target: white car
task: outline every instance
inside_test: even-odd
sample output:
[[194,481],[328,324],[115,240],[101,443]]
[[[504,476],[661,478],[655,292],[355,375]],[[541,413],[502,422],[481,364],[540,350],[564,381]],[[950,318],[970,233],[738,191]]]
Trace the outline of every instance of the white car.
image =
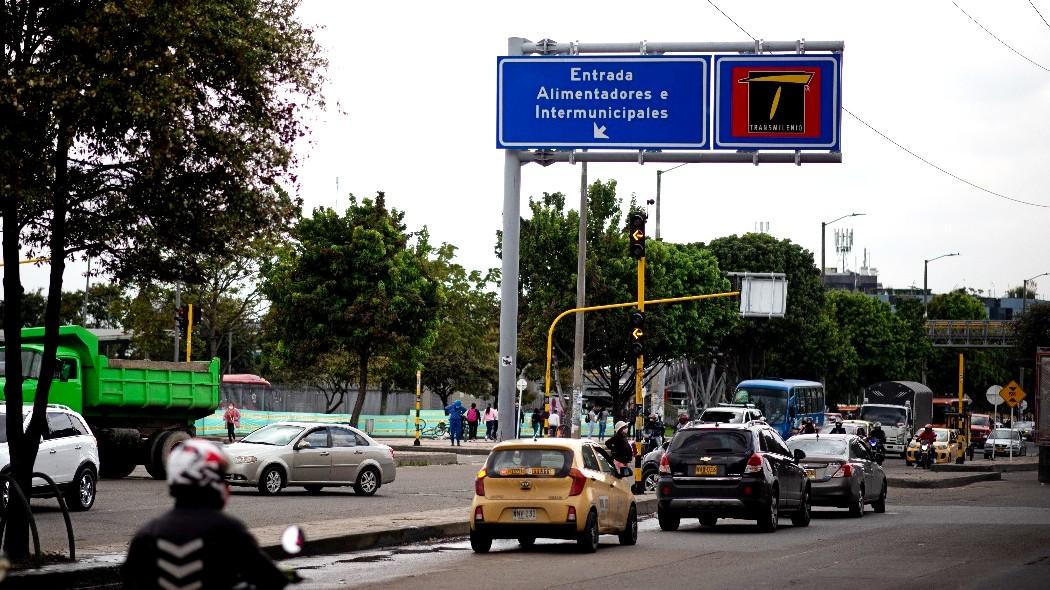
[[730,405],[722,404],[717,406],[713,406],[705,409],[694,423],[725,423],[742,424],[754,421],[761,421],[765,419],[757,408],[741,405]]
[[[40,443],[33,469],[50,477],[62,492],[70,511],[86,511],[92,507],[96,498],[99,457],[96,439],[82,416],[65,405],[48,404],[46,412],[47,428]],[[0,473],[10,469],[10,457],[6,421],[7,405],[0,402]],[[33,478],[32,496],[50,496],[54,493],[43,478]],[[32,405],[25,405],[23,409],[23,429],[28,425],[32,411]],[[5,506],[9,498],[8,484],[4,482],[1,500]]]
[[275,495],[288,486],[301,486],[311,493],[317,493],[324,487],[352,486],[358,495],[372,496],[382,485],[393,483],[396,473],[393,449],[387,445],[379,443],[363,432],[349,425],[302,422],[275,422],[253,432],[239,441],[225,447],[233,462],[226,479],[233,486],[255,486],[265,495]]
[[1027,452],[1020,431],[1004,428],[996,428],[989,435],[985,443],[984,454],[986,459],[992,458],[993,454],[1000,457],[1009,455],[1020,456],[1026,456]]

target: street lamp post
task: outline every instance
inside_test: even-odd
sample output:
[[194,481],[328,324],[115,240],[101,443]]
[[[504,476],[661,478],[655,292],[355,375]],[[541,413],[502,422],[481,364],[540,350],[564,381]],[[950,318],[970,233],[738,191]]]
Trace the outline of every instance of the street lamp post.
[[820,270],[822,286],[824,285],[825,277],[825,267],[826,269],[825,257],[826,227],[836,222],[846,218],[860,216],[864,216],[864,213],[854,213],[844,215],[829,222],[821,222],[822,229],[821,250],[821,268]]
[[926,320],[928,316],[927,307],[928,309],[928,265],[929,263],[945,257],[959,256],[958,252],[953,253],[949,253],[941,255],[931,259],[924,259],[924,279],[923,300],[924,312],[923,319]]
[[683,163],[666,170],[657,170],[656,194],[655,203],[655,232],[654,236],[656,240],[661,240],[661,187],[662,175],[666,172],[670,172],[687,164]]
[[1022,294],[1022,314],[1026,311],[1027,295],[1027,284],[1037,278],[1044,276],[1050,275],[1050,272],[1045,272],[1030,278],[1024,280]]

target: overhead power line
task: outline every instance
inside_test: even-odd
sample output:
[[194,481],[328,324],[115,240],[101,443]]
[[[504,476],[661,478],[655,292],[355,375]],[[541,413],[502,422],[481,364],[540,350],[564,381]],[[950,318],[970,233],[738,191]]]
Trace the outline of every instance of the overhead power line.
[[[1019,204],[1042,208],[1050,208],[1050,205],[1032,202],[1019,199],[986,188],[964,178],[936,164],[919,154],[904,146],[847,109],[843,105],[842,110],[866,127],[898,148],[927,165],[950,177],[971,187],[995,197]],[[754,40],[758,40],[717,6],[712,0],[707,1],[728,20],[743,32]],[[1024,56],[993,35],[991,35],[1019,55]],[[1035,62],[1031,62],[1040,67],[1044,67]],[[983,28],[977,21],[970,17],[976,23]],[[958,5],[953,0],[953,4]]]
[[[1027,61],[1045,71],[1050,72],[1050,68],[1048,68],[1028,57],[996,35],[967,12],[953,0],[952,3],[965,15],[989,35],[1011,51]],[[1033,3],[1033,8],[1035,8]]]
[[1046,19],[1041,13],[1034,3],[1030,0],[1029,1],[1029,3],[1043,22],[1047,25],[1048,28],[1050,28],[1050,23]]

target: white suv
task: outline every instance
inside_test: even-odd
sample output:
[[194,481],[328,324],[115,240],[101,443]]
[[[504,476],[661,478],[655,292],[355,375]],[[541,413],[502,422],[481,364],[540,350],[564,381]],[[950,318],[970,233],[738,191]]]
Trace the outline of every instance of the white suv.
[[750,423],[756,421],[763,421],[764,418],[759,410],[753,406],[721,404],[707,408],[703,411],[698,419],[693,422],[700,423],[721,423],[744,424]]
[[[47,475],[53,479],[63,493],[70,510],[83,511],[90,509],[95,502],[99,457],[96,439],[82,416],[68,407],[57,404],[48,404],[46,412],[47,428],[41,440],[33,470]],[[0,471],[8,472],[10,461],[6,423],[7,404],[0,401]],[[42,478],[33,478],[33,496],[51,496],[51,489]],[[32,406],[23,406],[23,428],[27,427],[32,411]],[[9,498],[6,481],[3,485],[2,501],[5,505]]]

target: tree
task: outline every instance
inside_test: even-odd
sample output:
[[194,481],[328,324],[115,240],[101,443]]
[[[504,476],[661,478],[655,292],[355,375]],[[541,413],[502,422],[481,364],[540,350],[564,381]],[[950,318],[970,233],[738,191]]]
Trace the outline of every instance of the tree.
[[[368,198],[360,202],[351,194],[349,207],[342,217],[329,208],[317,208],[311,217],[302,219],[292,231],[292,241],[274,260],[264,265],[262,291],[271,303],[266,320],[270,334],[269,351],[277,368],[339,396],[345,395],[352,380],[358,382],[358,393],[350,420],[356,426],[363,407],[369,378],[370,362],[380,357],[406,356],[408,349],[425,349],[432,342],[441,295],[439,282],[427,270],[425,234],[417,234],[415,247],[410,247],[402,212],[387,208],[381,191],[374,201]],[[329,399],[329,411],[339,403]]]
[[[824,303],[824,290],[811,253],[789,240],[779,240],[767,234],[750,233],[740,236],[732,235],[713,240],[708,246],[724,272],[785,272],[789,287],[787,310],[784,318],[767,320],[741,319],[735,322],[731,331],[719,344],[718,349],[724,356],[730,384],[743,379],[766,376],[780,376],[826,381],[828,371],[849,365],[847,358],[828,358],[831,353],[847,354],[842,346],[834,345],[837,335],[827,331],[827,322],[821,323],[820,316]],[[825,345],[826,338],[831,340]]]
[[[548,330],[552,320],[564,310],[576,307],[575,295],[578,212],[565,209],[565,197],[559,193],[545,194],[539,199],[530,199],[531,218],[521,220],[521,285],[519,362],[534,366],[533,377],[542,375]],[[587,305],[636,301],[636,261],[629,257],[626,231],[615,181],[596,181],[588,187]],[[645,378],[651,378],[654,368],[718,340],[732,321],[731,305],[723,301],[707,301],[647,307],[646,311]],[[587,313],[583,365],[611,398],[614,415],[622,419],[634,392],[635,361],[626,344],[631,309]],[[706,249],[694,246],[647,241],[647,299],[728,291],[729,282],[721,276],[717,263]],[[554,332],[554,361],[557,367],[571,368],[574,334],[572,321],[562,321]]]
[[904,346],[897,329],[897,324],[889,304],[861,293],[833,290],[828,292],[826,301],[829,315],[840,328],[856,354],[857,364],[857,385],[864,386],[881,381],[900,379],[904,372],[903,354]]
[[[989,385],[1007,383],[1010,373],[1008,351],[991,349],[985,350],[940,348],[932,352],[928,368],[927,383],[935,392],[954,397],[958,390],[959,352],[963,353],[965,358],[964,389],[977,407],[987,405],[983,393]],[[928,315],[931,320],[984,320],[988,316],[981,299],[961,289],[950,293],[936,295],[929,302]]]
[[435,341],[423,363],[422,380],[426,387],[440,398],[443,406],[447,406],[451,395],[458,391],[482,398],[490,397],[498,378],[497,362],[498,352],[499,306],[495,293],[488,289],[491,279],[477,271],[469,272],[461,266],[452,262],[455,248],[446,244],[440,249],[433,265],[442,282],[444,297],[439,316]]
[[[3,72],[0,82],[0,199],[2,209],[6,347],[19,350],[23,290],[17,262],[23,253],[48,255],[51,261],[41,373],[35,394],[33,417],[23,434],[21,421],[22,389],[18,379],[6,380],[7,430],[15,480],[28,490],[55,364],[65,261],[73,255],[90,256],[100,270],[119,280],[192,278],[200,261],[223,255],[232,244],[273,223],[288,219],[296,208],[273,186],[290,178],[291,144],[303,134],[299,108],[317,95],[321,60],[311,32],[295,21],[296,0],[193,0],[179,3],[39,2],[10,1],[0,4]],[[10,528],[4,547],[16,559],[28,553],[28,531],[17,501],[9,505]],[[7,375],[22,374],[20,355],[7,355]]]

